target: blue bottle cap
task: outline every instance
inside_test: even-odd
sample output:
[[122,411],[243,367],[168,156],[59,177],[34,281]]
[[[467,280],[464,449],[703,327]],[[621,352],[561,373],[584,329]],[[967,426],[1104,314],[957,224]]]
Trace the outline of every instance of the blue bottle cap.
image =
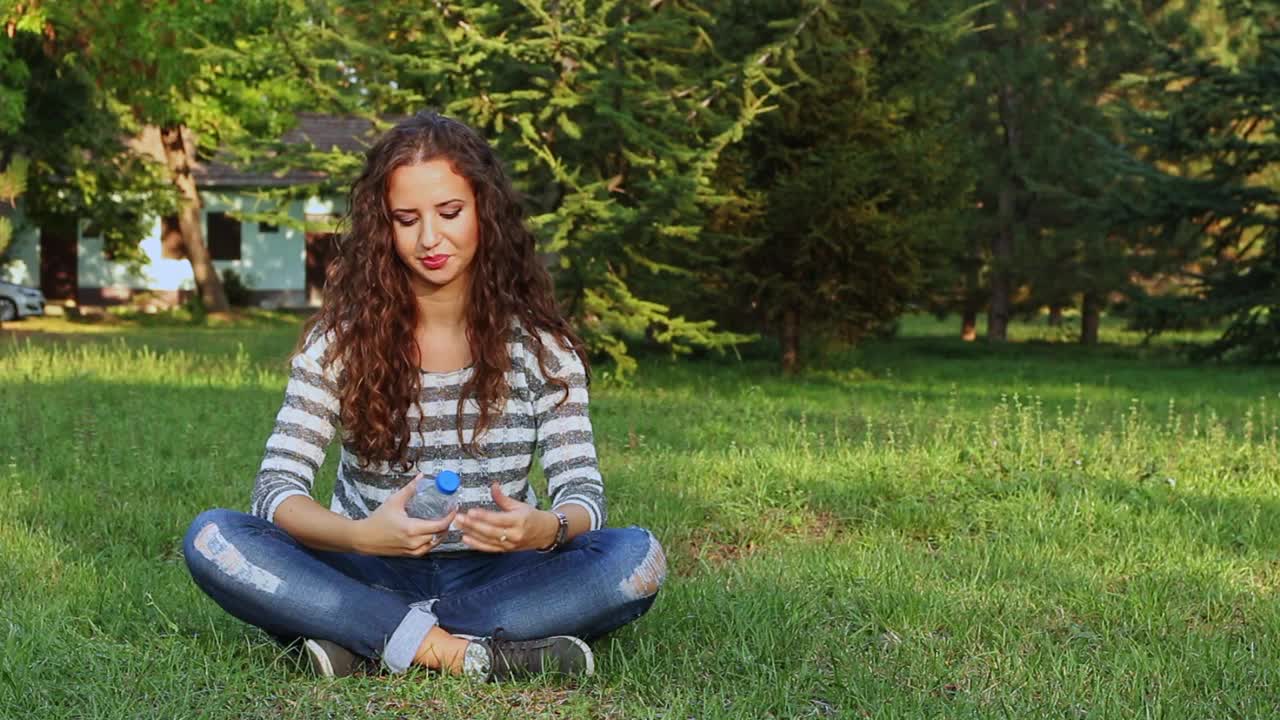
[[435,477],[435,483],[438,490],[445,494],[452,494],[456,492],[460,485],[460,477],[456,472],[449,470],[441,470]]

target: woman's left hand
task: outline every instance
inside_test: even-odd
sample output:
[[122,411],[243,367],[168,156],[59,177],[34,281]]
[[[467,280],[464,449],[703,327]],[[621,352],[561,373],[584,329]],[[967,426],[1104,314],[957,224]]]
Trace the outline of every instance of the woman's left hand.
[[458,515],[454,523],[463,533],[462,542],[470,548],[486,552],[507,552],[543,548],[553,543],[559,522],[554,514],[540,510],[529,504],[514,499],[506,495],[498,484],[491,485],[491,494],[500,511],[496,511],[474,508]]

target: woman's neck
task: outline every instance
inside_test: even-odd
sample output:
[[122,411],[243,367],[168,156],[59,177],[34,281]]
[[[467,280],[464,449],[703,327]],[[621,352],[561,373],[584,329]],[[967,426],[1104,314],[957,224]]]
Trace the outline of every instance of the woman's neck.
[[415,288],[415,299],[418,304],[419,327],[424,330],[437,331],[457,330],[465,327],[465,303],[467,295],[465,282],[456,281],[448,285],[426,288]]
[[456,282],[447,286],[419,289],[415,297],[419,307],[419,316],[414,340],[418,350],[418,364],[421,369],[430,372],[451,372],[467,366],[473,362],[467,337],[465,310],[466,293],[455,288]]

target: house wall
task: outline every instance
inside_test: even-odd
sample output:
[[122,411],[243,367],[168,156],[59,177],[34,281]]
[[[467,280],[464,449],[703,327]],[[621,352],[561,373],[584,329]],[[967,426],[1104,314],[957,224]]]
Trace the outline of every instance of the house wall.
[[[152,291],[169,300],[185,297],[196,289],[189,260],[164,259],[161,244],[161,222],[157,218],[139,247],[149,259],[146,264],[135,270],[122,263],[109,262],[103,254],[101,238],[83,237],[86,224],[82,222],[78,239],[78,267],[81,302],[94,304],[126,301],[137,291]],[[225,269],[233,269],[252,292],[254,302],[270,306],[303,306],[307,304],[305,272],[306,260],[305,233],[302,229],[281,224],[275,233],[260,232],[257,221],[241,221],[241,258],[237,260],[215,260],[214,265],[220,276]],[[235,192],[202,192],[201,223],[207,238],[207,214],[213,212],[261,212],[271,209],[255,197]],[[340,213],[343,203],[332,199],[312,198],[289,203],[289,216],[301,224],[306,218]],[[35,266],[38,279],[38,260]]]
[[[301,230],[280,224],[276,233],[261,233],[257,222],[241,221],[241,260],[215,261],[214,265],[220,275],[227,269],[234,270],[248,288],[261,292],[273,292],[281,295],[280,302],[287,304],[304,304],[305,290],[305,235]],[[205,206],[202,220],[211,212],[262,212],[272,209],[263,205],[255,198],[237,194],[216,194],[208,193],[203,196]],[[289,216],[297,221],[302,219],[300,203],[295,201],[289,205]],[[207,221],[204,228],[207,238]]]
[[0,269],[0,279],[10,282],[33,287],[40,287],[39,228],[27,226],[18,215],[13,218],[16,229],[12,243],[5,255],[7,262]]

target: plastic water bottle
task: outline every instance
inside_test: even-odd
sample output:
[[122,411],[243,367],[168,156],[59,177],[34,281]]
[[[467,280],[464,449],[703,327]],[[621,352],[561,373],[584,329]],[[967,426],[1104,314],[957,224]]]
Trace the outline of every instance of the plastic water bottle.
[[436,519],[444,517],[459,503],[456,493],[460,485],[460,477],[456,472],[449,470],[440,470],[431,482],[424,479],[419,480],[416,492],[406,507],[406,511],[409,516],[422,519]]

